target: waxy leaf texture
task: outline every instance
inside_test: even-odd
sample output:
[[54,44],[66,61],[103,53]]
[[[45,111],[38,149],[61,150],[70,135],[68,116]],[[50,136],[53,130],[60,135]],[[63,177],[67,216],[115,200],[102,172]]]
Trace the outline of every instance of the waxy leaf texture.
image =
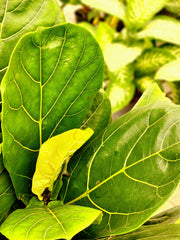
[[13,53],[8,70],[2,82],[2,98],[3,102],[2,109],[2,118],[3,146],[2,148],[4,163],[10,174],[18,198],[23,199],[27,203],[31,193],[31,180],[33,175],[38,154],[40,147],[47,139],[70,129],[76,128],[80,127],[91,106],[94,97],[102,85],[103,73],[104,68],[102,54],[98,44],[89,32],[82,28],[71,24],[64,24],[58,26],[47,28],[40,28],[35,32],[25,35],[18,44]]

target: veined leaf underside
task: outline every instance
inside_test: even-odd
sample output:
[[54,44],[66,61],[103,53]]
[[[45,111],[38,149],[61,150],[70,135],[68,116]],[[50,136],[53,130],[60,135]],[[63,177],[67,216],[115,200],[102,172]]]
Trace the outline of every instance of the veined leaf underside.
[[[23,101],[23,94],[19,85],[15,77],[15,73],[13,73],[13,80],[12,80],[15,84],[18,90],[20,97],[21,101],[21,105],[17,108],[13,108],[6,97],[10,110],[15,111],[23,110],[29,119],[34,123],[39,125],[40,147],[42,143],[42,122],[46,119],[53,109],[56,104],[60,101],[63,94],[67,89],[75,74],[82,69],[87,67],[98,57],[98,53],[87,63],[83,66],[79,68],[78,67],[84,54],[86,47],[86,36],[84,33],[84,42],[82,51],[77,63],[69,78],[67,79],[66,83],[63,88],[59,93],[55,101],[48,111],[44,115],[42,114],[43,106],[43,101],[42,103],[43,95],[43,90],[46,86],[48,89],[48,84],[52,79],[61,60],[66,43],[67,39],[73,37],[72,35],[67,38],[66,33],[67,35],[67,29],[65,29],[62,46],[59,51],[59,55],[57,61],[51,74],[46,81],[42,84],[42,51],[43,47],[47,42],[52,32],[49,35],[46,41],[41,45],[37,46],[34,42],[32,37],[32,43],[35,47],[39,49],[40,67],[40,77],[39,81],[31,75],[26,68],[22,58],[22,51],[19,51],[21,65],[24,72],[33,83],[39,85],[40,99],[40,114],[39,119],[35,119],[31,113],[27,109]],[[97,70],[92,75],[82,89],[77,95],[68,107],[57,123],[54,127],[49,136],[52,137],[57,128],[60,124],[64,118],[70,117],[76,115],[77,115],[83,111],[87,110],[87,107],[79,111],[72,114],[68,114],[68,113],[72,107],[83,93],[93,91],[98,89],[88,89],[87,90],[88,86],[98,73],[102,66],[101,63],[97,68]],[[40,150],[38,149],[31,149],[30,147],[26,146],[17,139],[9,129],[7,129],[8,133],[13,139],[13,140],[23,148],[30,151],[37,152]]]
[[[102,181],[98,183],[94,186],[90,187],[91,183],[91,169],[94,161],[96,161],[96,157],[105,145],[119,130],[127,125],[131,121],[136,118],[139,113],[139,111],[121,125],[108,136],[105,136],[107,131],[105,131],[102,137],[101,143],[91,158],[88,169],[87,182],[87,190],[83,194],[76,198],[66,203],[67,205],[78,201],[85,197],[87,197],[92,204],[99,209],[106,213],[110,215],[109,218],[110,219],[112,214],[115,215],[123,215],[128,217],[130,215],[134,215],[138,214],[143,213],[151,209],[151,207],[149,207],[140,211],[122,212],[118,212],[118,207],[116,211],[109,211],[105,209],[95,202],[92,199],[91,195],[94,191],[113,179],[121,174],[122,174],[131,181],[137,182],[138,184],[142,184],[150,187],[155,189],[156,194],[157,198],[162,200],[165,198],[158,192],[160,188],[170,185],[168,184],[176,185],[180,174],[176,174],[175,178],[166,183],[162,184],[154,184],[150,182],[136,178],[127,173],[128,170],[143,162],[147,161],[153,157],[158,156],[166,162],[171,163],[176,163],[180,162],[180,158],[174,159],[169,159],[163,156],[162,157],[162,152],[169,150],[173,147],[180,146],[180,140],[166,147],[164,146],[164,142],[167,135],[170,129],[175,125],[180,123],[180,120],[177,120],[171,125],[167,128],[161,143],[160,150],[153,152],[149,155],[134,162],[129,164],[128,161],[129,158],[136,146],[148,130],[152,128],[166,118],[167,112],[160,117],[154,122],[150,124],[149,121],[151,114],[152,110],[148,113],[147,121],[147,125],[141,133],[140,135],[131,147],[131,151],[127,153],[126,158],[122,161],[124,161],[124,165],[120,170],[115,172],[111,174],[111,168],[110,171],[110,176]],[[72,171],[72,176],[78,165],[82,156],[79,156],[77,163]],[[176,112],[178,110],[169,110],[168,114]],[[65,193],[67,194],[68,190],[68,185]]]

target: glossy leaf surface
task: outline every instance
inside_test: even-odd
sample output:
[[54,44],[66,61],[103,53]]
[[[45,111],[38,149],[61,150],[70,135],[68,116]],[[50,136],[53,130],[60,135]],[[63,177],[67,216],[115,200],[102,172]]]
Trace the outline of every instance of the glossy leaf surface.
[[12,187],[12,183],[9,177],[8,173],[5,169],[3,165],[3,162],[2,155],[0,155],[0,222],[4,216],[11,207],[15,200],[16,200],[15,193]]
[[125,8],[124,4],[117,0],[110,0],[112,1],[106,0],[103,1],[99,0],[81,0],[82,3],[91,7],[96,8],[99,10],[112,15],[117,17],[118,18],[122,20],[125,18]]
[[33,31],[39,26],[51,26],[66,22],[65,21],[63,14],[56,0],[37,0],[39,1],[25,0],[21,1],[17,0],[10,1],[6,0],[0,0],[0,4],[1,8],[0,13],[0,23],[1,27],[0,32],[0,82],[6,70],[9,62],[10,56],[17,42],[24,34],[28,32]]
[[50,28],[39,28],[36,32],[28,34],[22,38],[17,46],[11,59],[10,65],[2,84],[2,96],[3,100],[2,119],[2,127],[4,139],[3,144],[3,153],[5,166],[10,173],[18,198],[26,198],[26,194],[30,194],[31,180],[34,170],[39,149],[42,143],[51,137],[73,128],[79,128],[88,112],[91,106],[94,97],[99,89],[102,85],[103,71],[104,67],[102,54],[99,46],[90,33],[83,28],[70,24],[66,24]]
[[66,172],[68,163],[73,154],[93,135],[93,130],[89,128],[85,130],[77,129],[73,129],[65,132],[61,134],[55,136],[49,139],[41,145],[36,165],[36,169],[33,177],[32,184],[32,192],[37,195],[40,200],[43,200],[43,193],[46,188],[51,192],[53,189],[53,185],[59,175],[61,176]]
[[143,27],[152,17],[164,7],[167,0],[129,0],[127,6],[127,26],[131,29],[139,29]]
[[157,72],[155,76],[155,79],[159,79],[169,81],[180,81],[180,60],[177,60],[170,62],[161,67]]
[[[154,101],[150,104],[145,105],[141,107],[137,107],[107,127],[104,133],[95,140],[79,158],[75,159],[73,165],[76,166],[72,170],[71,176],[65,199],[66,204],[74,203],[85,206],[94,207],[103,211],[103,219],[100,225],[96,226],[95,225],[88,228],[88,233],[91,234],[91,238],[127,233],[137,228],[141,225],[169,198],[177,186],[180,178],[180,157],[179,153],[180,143],[180,136],[174,133],[180,132],[180,107],[174,104],[168,99],[158,101]],[[82,239],[86,239],[83,234]]]
[[101,212],[97,210],[89,208],[78,206],[61,206],[61,202],[57,201],[53,201],[48,204],[48,206],[41,204],[27,207],[26,209],[19,209],[13,212],[1,226],[0,230],[8,239],[15,240],[32,240],[36,239],[43,240],[66,239],[69,240],[76,234],[94,222],[96,218],[100,216]]
[[157,48],[150,48],[152,49],[147,49],[147,50],[143,52],[143,54],[137,58],[135,66],[136,70],[136,75],[140,76],[155,72],[156,71],[162,66],[167,63],[176,59],[176,58],[174,55],[163,49]]
[[175,44],[180,45],[180,21],[177,20],[173,18],[165,16],[160,16],[156,17],[148,24],[146,26],[142,31],[137,34],[137,35],[140,39],[143,38],[150,38],[160,40],[171,43]]

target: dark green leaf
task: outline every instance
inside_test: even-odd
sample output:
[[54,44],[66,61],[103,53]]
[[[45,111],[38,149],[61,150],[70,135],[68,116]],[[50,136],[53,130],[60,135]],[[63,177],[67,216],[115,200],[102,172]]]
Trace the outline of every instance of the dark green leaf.
[[10,174],[16,191],[17,197],[23,199],[27,202],[30,193],[31,179],[34,172],[37,157],[41,144],[47,140],[48,138],[73,128],[79,128],[81,125],[91,106],[93,98],[102,85],[103,71],[104,67],[102,54],[98,44],[94,39],[90,33],[83,28],[70,24],[65,24],[49,28],[39,28],[36,32],[30,33],[24,36],[14,50],[7,73],[2,83],[2,96],[3,100],[2,119],[2,129],[4,138],[3,145],[3,149],[4,163]]
[[0,7],[1,5],[0,14],[0,73],[0,81],[5,73],[8,65],[10,56],[14,47],[19,39],[26,33],[35,30],[39,26],[52,26],[60,23],[64,23],[65,21],[63,14],[56,0],[37,0],[39,1],[25,0],[21,1],[17,0],[10,1],[6,0],[0,0]]
[[14,211],[0,227],[0,231],[8,238],[12,240],[27,240],[25,239],[34,240],[36,239],[43,240],[65,239],[69,240],[76,234],[91,224],[101,215],[101,211],[90,208],[83,207],[79,206],[61,206],[61,202],[57,201],[53,201],[48,204],[48,206],[42,204],[34,205],[30,206],[25,209],[21,209]]
[[[180,176],[180,136],[177,134],[180,130],[180,107],[172,103],[167,99],[163,99],[141,107],[137,107],[107,127],[104,133],[97,138],[82,154],[79,158],[73,160],[74,167],[71,171],[71,176],[66,193],[65,200],[66,204],[75,203],[79,205],[93,207],[103,211],[103,218],[100,225],[93,225],[88,228],[88,238],[92,238],[122,234],[129,232],[137,228],[145,222],[168,199],[176,188],[178,184]],[[81,236],[84,240],[86,236]]]

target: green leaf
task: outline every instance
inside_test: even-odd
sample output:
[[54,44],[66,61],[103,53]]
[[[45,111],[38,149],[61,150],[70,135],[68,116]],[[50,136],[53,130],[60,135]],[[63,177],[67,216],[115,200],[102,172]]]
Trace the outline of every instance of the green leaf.
[[1,8],[0,13],[0,69],[0,82],[6,71],[11,54],[17,42],[24,34],[28,32],[33,31],[39,26],[52,26],[60,23],[64,23],[65,21],[63,14],[56,0],[44,0],[32,1],[26,0],[22,1],[16,0],[11,1],[5,0],[0,0],[0,4]]
[[91,24],[87,22],[78,22],[78,24],[77,22],[78,26],[80,26],[86,29],[87,30],[95,37],[96,32],[96,28]]
[[136,60],[135,67],[136,75],[139,76],[145,75],[157,71],[160,67],[169,62],[176,59],[176,58],[174,55],[163,49],[157,48],[152,48],[144,51],[142,55],[139,56]]
[[[170,224],[164,225],[157,224],[159,225],[147,226],[143,226],[138,229],[138,230],[128,234],[121,236],[112,237],[111,240],[163,240],[179,240],[180,238],[180,226],[179,228],[178,224]],[[109,237],[105,237],[107,238],[101,238],[101,240],[109,240]]]
[[172,92],[173,98],[173,102],[177,104],[180,104],[180,82],[178,81],[172,81],[174,82],[170,81],[169,80],[168,84],[170,87]]
[[107,45],[104,51],[104,55],[105,61],[108,67],[109,71],[113,72],[117,71],[121,68],[128,64],[133,62],[142,52],[143,50],[143,46],[138,44],[136,44],[132,46],[128,46],[124,44],[120,43],[113,43]]
[[175,44],[180,45],[180,21],[177,20],[173,18],[165,16],[159,16],[155,18],[148,24],[146,26],[142,31],[137,34],[137,36],[139,39],[146,38],[150,38],[159,40]]
[[92,107],[91,108],[82,125],[81,128],[85,128],[90,127],[92,130],[93,128],[94,133],[91,138],[91,139],[94,138],[102,132],[112,120],[111,113],[111,105],[109,99],[106,94],[103,90],[100,90],[96,95],[93,101]]
[[164,7],[167,1],[168,0],[129,0],[127,6],[127,24],[128,28],[132,29],[132,30],[141,28],[158,12]]
[[112,42],[115,36],[115,30],[108,25],[108,24],[104,22],[100,22],[96,31],[96,39],[100,45],[103,51],[105,49],[106,45]]
[[165,7],[168,11],[173,13],[179,15],[180,11],[180,0],[175,0],[171,1],[173,0],[168,0],[168,1],[165,6]]
[[155,75],[155,79],[159,79],[169,81],[180,81],[180,70],[179,72],[180,66],[180,60],[174,60],[176,61],[172,61],[166,64],[159,69]]
[[166,43],[168,44],[162,44],[164,45],[160,46],[163,50],[167,51],[171,54],[173,55],[178,59],[180,59],[180,46],[170,44]]
[[123,20],[125,19],[125,5],[118,0],[110,0],[112,1],[107,0],[101,1],[103,0],[81,0],[82,3],[89,6],[97,9],[101,11],[112,15],[115,16],[120,19]]
[[43,193],[47,188],[51,193],[53,190],[53,185],[57,178],[66,172],[68,163],[73,154],[93,135],[93,130],[89,128],[85,130],[77,129],[72,129],[63,133],[50,138],[45,142],[41,146],[39,153],[38,159],[37,160],[35,174],[34,172],[32,183],[32,192],[37,195],[40,200],[43,200]]
[[12,56],[8,70],[2,82],[2,93],[3,105],[2,114],[3,148],[4,163],[10,174],[18,198],[23,199],[27,203],[30,193],[31,179],[33,175],[38,154],[41,144],[51,137],[71,129],[80,127],[91,106],[94,97],[102,85],[103,73],[104,68],[103,63],[103,57],[99,46],[90,33],[83,28],[70,24],[66,24],[48,28],[39,28],[36,32],[25,35],[16,47]]
[[[180,177],[180,156],[179,152],[180,146],[180,136],[177,134],[180,130],[180,106],[174,104],[166,98],[162,100],[154,101],[150,104],[140,107],[135,108],[107,127],[104,133],[89,145],[79,158],[72,160],[74,168],[71,171],[71,175],[66,193],[65,202],[68,205],[74,203],[79,205],[93,207],[99,209],[104,212],[102,221],[100,225],[93,225],[87,229],[89,238],[94,238],[127,233],[141,226],[161,205],[165,203],[177,187]],[[84,235],[81,239],[85,239]]]
[[132,99],[134,95],[135,90],[135,86],[132,82],[134,74],[134,68],[132,64],[127,64],[129,65],[124,66],[114,73],[109,71],[110,82],[107,87],[106,92],[111,102],[112,111],[115,112],[121,109],[127,105]]
[[16,199],[14,191],[12,187],[12,183],[9,177],[8,173],[5,169],[3,165],[3,162],[2,155],[0,155],[0,207],[0,222],[11,207],[15,201]]
[[32,240],[36,239],[43,240],[66,239],[69,240],[75,235],[82,230],[87,227],[91,224],[101,215],[101,211],[90,208],[78,206],[61,206],[61,202],[57,201],[53,201],[48,204],[48,206],[42,204],[30,206],[25,209],[20,209],[13,212],[1,226],[0,229],[1,233],[11,240],[25,240],[27,239]]

